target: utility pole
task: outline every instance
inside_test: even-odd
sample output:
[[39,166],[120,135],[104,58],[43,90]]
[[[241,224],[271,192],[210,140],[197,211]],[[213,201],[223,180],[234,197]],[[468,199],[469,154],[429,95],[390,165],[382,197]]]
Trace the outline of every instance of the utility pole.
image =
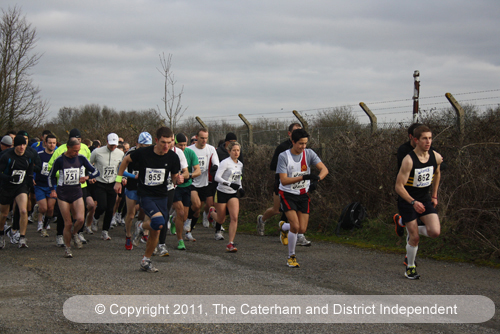
[[419,71],[415,70],[413,75],[414,79],[414,85],[413,106],[413,123],[419,122],[418,121],[419,99],[420,81],[419,75],[420,75]]

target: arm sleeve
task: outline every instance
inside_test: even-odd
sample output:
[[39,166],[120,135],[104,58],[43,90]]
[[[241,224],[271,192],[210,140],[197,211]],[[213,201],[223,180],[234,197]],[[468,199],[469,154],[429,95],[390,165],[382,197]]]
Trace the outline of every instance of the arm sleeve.
[[228,182],[228,180],[223,179],[222,176],[227,167],[226,159],[221,162],[220,161],[219,167],[215,175],[214,180],[215,182],[220,183]]
[[57,174],[61,166],[61,159],[57,159],[54,161],[52,161],[52,167],[49,172],[48,181],[49,188],[52,190],[54,190],[57,183]]
[[89,179],[95,178],[100,175],[100,174],[99,170],[92,165],[84,156],[79,156],[80,158],[81,163],[85,166],[86,170],[90,172],[89,175]]

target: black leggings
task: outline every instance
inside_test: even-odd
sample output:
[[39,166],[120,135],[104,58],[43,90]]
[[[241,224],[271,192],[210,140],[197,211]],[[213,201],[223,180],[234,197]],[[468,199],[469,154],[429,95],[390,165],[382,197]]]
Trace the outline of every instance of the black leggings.
[[108,231],[110,227],[111,221],[114,213],[113,211],[116,200],[117,193],[114,190],[114,183],[105,184],[100,182],[96,182],[94,192],[94,199],[97,203],[97,205],[94,216],[95,219],[99,219],[104,212],[103,226],[102,231]]

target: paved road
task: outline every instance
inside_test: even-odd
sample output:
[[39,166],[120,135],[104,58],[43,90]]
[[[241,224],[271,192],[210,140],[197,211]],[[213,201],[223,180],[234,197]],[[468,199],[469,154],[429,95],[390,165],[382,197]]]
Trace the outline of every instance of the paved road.
[[238,253],[225,253],[225,242],[213,240],[213,231],[199,226],[193,232],[197,242],[187,243],[188,251],[174,251],[174,236],[168,236],[169,257],[153,259],[160,273],[152,274],[140,271],[139,264],[143,254],[144,244],[129,252],[124,250],[124,233],[122,228],[111,230],[112,241],[101,241],[97,234],[88,237],[90,243],[80,250],[73,249],[74,259],[63,258],[64,249],[55,247],[54,229],[49,238],[42,238],[34,232],[36,226],[30,225],[28,231],[28,249],[19,249],[10,243],[0,253],[0,333],[160,333],[164,332],[175,333],[200,332],[207,333],[239,333],[251,331],[255,333],[329,333],[333,331],[341,333],[370,333],[403,332],[419,333],[444,332],[500,333],[500,317],[497,313],[491,321],[479,324],[222,324],[81,324],[68,321],[63,314],[63,304],[70,297],[76,295],[281,295],[462,295],[485,295],[500,306],[500,270],[464,264],[441,262],[419,258],[420,281],[405,280],[401,254],[388,254],[318,241],[308,248],[298,247],[297,254],[301,269],[292,269],[285,266],[287,249],[279,243],[277,237],[259,237],[255,235],[237,235]]

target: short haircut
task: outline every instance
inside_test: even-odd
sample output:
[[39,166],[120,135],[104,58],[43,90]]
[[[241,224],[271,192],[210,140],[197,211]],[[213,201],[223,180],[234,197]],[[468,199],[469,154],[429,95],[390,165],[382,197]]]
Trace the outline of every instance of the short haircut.
[[57,137],[51,133],[50,133],[46,136],[45,141],[46,142],[48,142],[48,139],[56,139],[56,143],[57,141]]
[[42,133],[42,135],[48,135],[53,133],[49,130],[44,130]]
[[96,147],[96,148],[100,146],[101,145],[100,141],[96,140],[95,140],[93,141],[92,142],[92,146]]
[[240,147],[240,151],[241,149],[241,145],[236,141],[232,142],[231,141],[228,145],[227,150],[229,153],[235,145],[236,146]]
[[420,126],[424,125],[423,124],[417,123],[413,123],[408,129],[408,134],[413,136],[414,132],[414,130]]
[[169,138],[171,138],[173,135],[173,133],[171,129],[167,127],[161,127],[157,130],[156,134],[156,138],[159,139],[162,137]]
[[298,127],[297,126],[301,128],[302,128],[302,125],[299,123],[294,123],[290,124],[290,125],[288,129],[289,132],[292,132],[294,127]]
[[208,129],[206,128],[199,128],[197,132],[198,137],[200,133],[200,132],[204,132],[208,133]]
[[424,125],[421,125],[415,129],[413,133],[413,135],[415,138],[420,139],[421,135],[426,132],[432,132],[429,127],[428,127]]
[[294,142],[298,142],[300,139],[305,138],[309,138],[309,134],[305,130],[301,128],[302,129],[297,129],[292,132],[291,140]]
[[68,139],[67,146],[68,148],[73,147],[77,145],[80,145],[80,141],[76,137],[72,137]]

